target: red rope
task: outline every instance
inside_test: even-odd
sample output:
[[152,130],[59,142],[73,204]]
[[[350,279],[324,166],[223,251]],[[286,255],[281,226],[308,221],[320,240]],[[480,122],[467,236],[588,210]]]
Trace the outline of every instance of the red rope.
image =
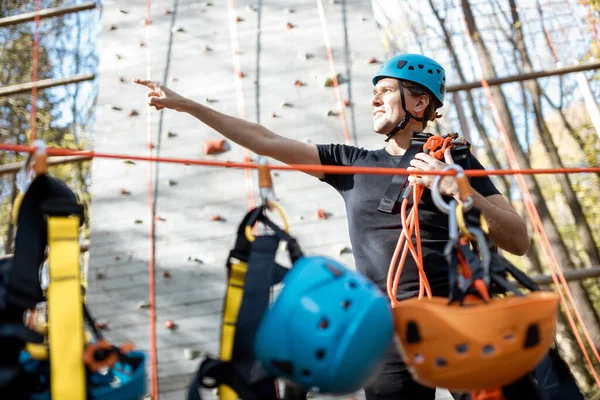
[[[166,157],[155,157],[82,151],[49,147],[46,152],[50,156],[81,156],[93,158],[100,158],[154,162],[160,162],[187,165],[194,165],[233,168],[244,168],[259,169],[256,163],[225,161],[213,161],[194,159],[186,159]],[[292,170],[306,172],[321,172],[331,174],[358,174],[381,175],[411,175],[406,169],[398,168],[385,168],[340,166],[305,164],[290,164],[288,165],[269,165],[270,170]],[[575,167],[571,168],[549,168],[527,169],[485,170],[465,170],[464,175],[472,177],[482,177],[496,175],[520,175],[553,174],[565,173],[569,174],[580,173],[600,173],[600,167]],[[0,150],[8,151],[27,152],[31,153],[35,152],[35,147],[29,146],[0,143]],[[457,174],[453,171],[419,171],[419,175],[434,175],[450,176]]]
[[[236,87],[236,94],[238,110],[238,114],[240,118],[246,120],[246,115],[245,102],[243,90],[243,83],[242,79],[244,75],[241,69],[238,35],[236,24],[235,5],[234,0],[228,0],[227,4],[228,8],[229,26],[231,40],[234,76]],[[244,171],[247,194],[248,210],[253,209],[255,206],[254,181],[251,170],[246,168]],[[250,152],[244,148],[243,153],[245,162],[250,162],[251,159]]]
[[[40,15],[39,13],[41,6],[41,0],[35,0],[35,10],[36,14],[34,19],[35,23],[33,44],[32,67],[32,82],[34,83],[38,81],[39,36]],[[37,117],[37,85],[34,84],[32,88],[31,99],[30,140],[32,142],[36,139]]]
[[[157,357],[156,320],[155,277],[155,218],[154,199],[153,170],[152,160],[149,162],[147,172],[148,209],[149,213],[149,248],[148,259],[149,281],[149,311],[150,343],[150,352],[151,396],[153,400],[159,400],[159,395],[157,369],[158,362]],[[152,80],[151,59],[150,35],[151,13],[151,0],[146,0],[146,80]],[[146,127],[147,135],[147,157],[152,158],[153,147],[152,138],[152,112],[149,107],[147,110],[147,123]]]
[[349,134],[344,106],[341,96],[338,79],[333,57],[330,40],[327,27],[326,20],[321,0],[317,0],[323,34],[330,66],[334,88],[336,95],[340,112],[340,117],[344,136],[346,144],[350,144],[351,140]]

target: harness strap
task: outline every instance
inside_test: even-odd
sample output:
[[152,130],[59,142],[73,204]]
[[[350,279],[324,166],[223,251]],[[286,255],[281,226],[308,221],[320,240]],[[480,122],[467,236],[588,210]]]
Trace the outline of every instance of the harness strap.
[[[409,185],[407,185],[408,179],[408,175],[394,175],[387,189],[378,206],[378,211],[390,214],[398,214],[403,197],[409,198],[409,205],[411,205],[411,200],[408,194]],[[433,134],[422,132],[414,132],[412,139],[411,144],[398,163],[397,168],[405,169],[409,167],[410,163],[418,153],[424,152],[424,145]],[[463,139],[459,142],[453,142],[451,153],[454,161],[465,169],[470,169],[470,144]]]
[[[269,220],[264,213],[264,207],[259,207],[249,212],[244,218],[238,229],[238,234],[234,248],[230,252],[227,264],[228,280],[221,331],[221,360],[206,358],[202,363],[189,388],[189,400],[200,399],[197,387],[219,387],[219,396],[221,400],[236,400],[240,398],[274,400],[278,398],[273,376],[267,375],[256,361],[254,350],[254,338],[262,317],[269,305],[271,286],[281,282],[288,270],[275,262],[275,257],[281,240],[286,240],[292,263],[303,254],[296,241]],[[261,221],[276,232],[271,235],[259,235],[251,243],[245,235],[246,227],[254,225],[257,221]],[[212,378],[215,382],[206,384],[206,378]]]
[[[25,309],[34,308],[36,304],[43,301],[44,297],[39,283],[38,270],[44,261],[47,241],[47,224],[42,206],[49,200],[68,205],[69,212],[74,212],[82,217],[83,209],[78,203],[75,193],[62,182],[44,175],[40,175],[30,185],[22,200],[19,210],[17,221],[17,232],[15,240],[15,253],[13,259],[13,267],[9,272],[7,287],[7,300],[15,306]],[[64,210],[56,214],[65,215]],[[60,211],[54,207],[54,212]]]
[[79,258],[79,230],[80,220],[76,217],[55,216],[50,214],[48,222],[48,234],[50,283],[47,291],[48,305],[48,337],[53,349],[50,353],[51,381],[50,387],[52,398],[61,398],[77,400],[86,400],[86,373],[82,355],[85,343]]
[[[406,186],[408,179],[408,175],[394,175],[384,195],[381,199],[377,210],[389,214],[397,213],[400,202],[400,198]],[[406,169],[414,158],[416,154],[423,151],[423,147],[424,141],[417,139],[416,140],[414,135],[410,146],[406,151],[398,163],[397,168]]]

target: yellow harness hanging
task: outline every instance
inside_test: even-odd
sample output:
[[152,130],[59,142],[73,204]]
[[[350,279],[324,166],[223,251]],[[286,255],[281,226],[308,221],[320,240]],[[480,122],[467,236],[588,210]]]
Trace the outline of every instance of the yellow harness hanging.
[[79,242],[79,217],[73,216],[48,216],[48,228],[49,264],[50,282],[47,293],[48,305],[48,338],[51,345],[50,357],[51,379],[51,399],[57,399],[86,400],[86,381],[85,368],[82,358],[84,347],[84,327],[79,257],[80,253]]
[[[220,355],[223,361],[231,361],[232,359],[234,341],[236,328],[239,312],[243,297],[245,280],[248,264],[239,260],[236,262],[232,262],[230,275],[228,281],[222,326]],[[221,400],[237,400],[238,396],[236,392],[228,386],[224,385],[219,385],[219,396]]]

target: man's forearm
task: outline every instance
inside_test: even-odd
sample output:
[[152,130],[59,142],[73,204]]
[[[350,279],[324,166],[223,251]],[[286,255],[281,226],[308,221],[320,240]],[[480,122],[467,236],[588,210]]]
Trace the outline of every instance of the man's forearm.
[[186,98],[182,105],[178,110],[185,112],[193,116],[234,142],[258,154],[264,154],[266,141],[273,138],[275,134],[258,124],[224,114]]
[[520,216],[511,211],[505,210],[495,205],[473,189],[474,206],[480,209],[489,227],[489,235],[496,245],[502,249],[517,255],[523,255],[528,249],[530,245],[530,241],[526,226]]

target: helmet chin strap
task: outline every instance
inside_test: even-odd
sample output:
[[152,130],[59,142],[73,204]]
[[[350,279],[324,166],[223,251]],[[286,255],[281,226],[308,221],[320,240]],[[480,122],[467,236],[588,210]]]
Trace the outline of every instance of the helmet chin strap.
[[402,84],[403,80],[399,80],[399,84],[401,97],[401,102],[402,108],[405,113],[404,117],[402,119],[398,125],[390,132],[386,136],[385,142],[389,142],[398,132],[404,129],[407,125],[411,118],[417,121],[423,122],[426,118],[420,118],[413,116],[410,112],[406,110],[404,91],[404,89]]

